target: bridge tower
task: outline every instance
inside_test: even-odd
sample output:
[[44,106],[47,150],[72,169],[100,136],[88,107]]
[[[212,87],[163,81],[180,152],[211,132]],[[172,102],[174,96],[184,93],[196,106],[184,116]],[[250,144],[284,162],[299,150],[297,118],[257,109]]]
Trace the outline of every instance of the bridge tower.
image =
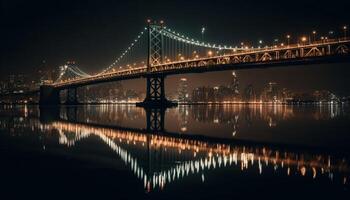
[[40,86],[40,99],[39,104],[42,105],[59,105],[60,103],[60,91],[52,86],[48,85],[44,85]]
[[163,51],[162,53],[163,45],[163,35],[161,32],[163,28],[163,21],[158,22],[154,21],[148,20],[148,46],[147,69],[147,73],[146,77],[147,81],[146,92],[146,97],[144,101],[137,103],[137,106],[146,107],[171,107],[176,106],[176,103],[171,102],[166,99],[165,92],[165,76],[162,72],[156,73],[151,71],[154,65],[162,64],[163,60]]

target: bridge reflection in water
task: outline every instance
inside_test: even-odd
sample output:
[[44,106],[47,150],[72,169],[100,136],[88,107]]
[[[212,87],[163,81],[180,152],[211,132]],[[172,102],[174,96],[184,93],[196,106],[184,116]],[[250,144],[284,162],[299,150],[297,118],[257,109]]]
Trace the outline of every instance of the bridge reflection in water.
[[[96,136],[115,152],[116,158],[120,159],[144,185],[146,191],[162,189],[173,182],[181,180],[189,176],[195,176],[206,182],[205,175],[207,171],[221,168],[236,169],[243,171],[253,171],[260,175],[265,173],[284,176],[299,176],[321,181],[326,178],[331,182],[348,186],[349,172],[349,164],[346,158],[324,153],[309,151],[296,150],[292,148],[281,148],[277,146],[273,146],[206,137],[163,132],[148,132],[150,130],[125,128],[86,122],[71,121],[64,119],[69,113],[58,113],[61,118],[43,122],[34,117],[36,112],[30,111],[25,106],[24,117],[11,123],[1,122],[2,128],[19,127],[43,134],[59,134],[59,144],[69,147],[73,146],[78,142],[92,136]],[[145,115],[144,111],[140,111],[139,115]]]

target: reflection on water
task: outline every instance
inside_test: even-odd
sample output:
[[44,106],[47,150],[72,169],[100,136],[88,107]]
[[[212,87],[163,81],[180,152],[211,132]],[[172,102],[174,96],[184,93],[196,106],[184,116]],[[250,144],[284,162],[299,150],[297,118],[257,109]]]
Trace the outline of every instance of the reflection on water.
[[[325,121],[340,117],[349,120],[347,108],[341,107],[310,107],[266,106],[215,106],[211,107],[199,106],[185,106],[166,111],[166,119],[173,123],[165,123],[165,128],[163,132],[148,133],[145,120],[147,112],[142,109],[129,106],[96,106],[74,107],[62,107],[55,111],[44,112],[37,107],[25,107],[5,107],[1,109],[0,120],[0,129],[17,137],[30,132],[48,137],[57,138],[57,142],[64,148],[69,148],[90,137],[96,136],[115,153],[115,159],[122,160],[129,169],[142,183],[147,192],[163,189],[175,182],[179,184],[187,177],[197,178],[202,182],[207,182],[206,175],[208,171],[224,169],[234,169],[256,175],[303,177],[317,181],[322,181],[326,179],[330,182],[348,187],[349,171],[348,154],[332,151],[319,151],[308,148],[296,148],[292,147],[284,148],[279,145],[271,145],[260,143],[244,142],[227,137],[217,137],[216,130],[227,130],[235,136],[249,130],[256,125],[258,127],[273,128],[286,121],[301,120]],[[186,134],[193,130],[200,130],[194,127],[199,125],[205,127],[214,126],[214,129],[207,129],[211,134],[197,132],[192,134]]]

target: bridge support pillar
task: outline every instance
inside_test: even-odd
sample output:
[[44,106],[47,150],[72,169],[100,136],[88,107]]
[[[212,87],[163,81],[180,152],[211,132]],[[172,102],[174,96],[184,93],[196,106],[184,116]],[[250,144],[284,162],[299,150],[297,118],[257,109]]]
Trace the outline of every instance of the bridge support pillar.
[[173,107],[177,105],[176,103],[167,100],[165,96],[165,89],[164,82],[165,77],[166,76],[157,74],[158,75],[148,75],[147,78],[147,86],[146,97],[144,101],[142,102],[137,103],[136,105],[142,107]]
[[78,103],[77,92],[77,88],[75,87],[73,88],[68,88],[67,91],[67,98],[65,104],[70,105],[77,105]]
[[40,87],[40,95],[39,104],[42,105],[59,105],[60,103],[60,96],[59,94],[60,90],[53,87],[54,86],[43,85],[41,86]]

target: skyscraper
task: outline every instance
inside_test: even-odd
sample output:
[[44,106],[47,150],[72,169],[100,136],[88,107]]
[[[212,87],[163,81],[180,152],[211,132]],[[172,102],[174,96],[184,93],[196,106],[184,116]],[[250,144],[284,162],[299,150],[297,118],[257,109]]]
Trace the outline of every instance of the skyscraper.
[[232,90],[233,94],[239,94],[239,83],[238,78],[235,72],[233,70],[232,75],[232,77],[231,82],[229,86],[230,89]]
[[25,83],[25,79],[28,77],[25,75],[21,74],[18,74],[14,75],[10,75],[8,81],[8,88],[11,93],[20,93],[26,90],[27,90],[27,85]]
[[181,102],[187,102],[189,100],[188,87],[187,79],[185,78],[181,78],[180,81],[178,88],[178,101]]
[[231,81],[228,87],[230,90],[231,95],[230,96],[230,100],[233,101],[240,101],[241,99],[239,89],[239,83],[238,78],[235,72],[233,70],[232,75]]
[[261,95],[261,99],[265,102],[274,102],[278,100],[278,92],[277,83],[273,82],[269,82],[263,90]]
[[251,102],[256,101],[256,94],[254,88],[252,84],[250,84],[245,88],[244,93],[244,100],[247,102]]

